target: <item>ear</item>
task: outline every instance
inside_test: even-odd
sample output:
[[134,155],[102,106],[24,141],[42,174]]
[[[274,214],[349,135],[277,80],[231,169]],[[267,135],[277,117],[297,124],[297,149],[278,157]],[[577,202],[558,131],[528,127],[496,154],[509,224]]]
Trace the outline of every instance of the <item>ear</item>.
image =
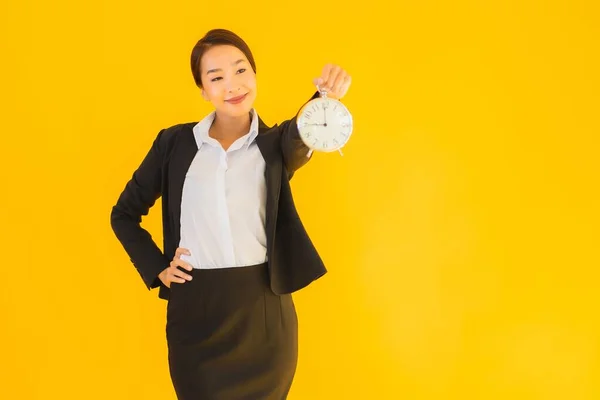
[[209,100],[207,95],[204,89],[201,89],[201,93],[204,100],[207,101]]

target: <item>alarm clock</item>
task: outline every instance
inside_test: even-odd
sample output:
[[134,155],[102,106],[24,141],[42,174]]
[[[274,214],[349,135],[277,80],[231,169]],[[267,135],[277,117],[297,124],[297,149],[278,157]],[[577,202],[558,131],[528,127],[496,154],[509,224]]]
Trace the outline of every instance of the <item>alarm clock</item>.
[[333,152],[337,151],[343,156],[341,150],[347,143],[353,131],[353,118],[347,107],[338,100],[327,97],[327,91],[322,89],[317,86],[320,96],[307,102],[299,111],[296,122],[300,136],[303,141],[310,150],[307,156],[311,155],[313,151],[327,152]]

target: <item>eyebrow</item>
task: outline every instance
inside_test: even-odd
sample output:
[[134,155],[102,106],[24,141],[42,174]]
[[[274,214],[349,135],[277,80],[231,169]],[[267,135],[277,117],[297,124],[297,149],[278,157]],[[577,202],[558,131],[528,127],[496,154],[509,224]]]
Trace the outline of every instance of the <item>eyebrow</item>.
[[[212,69],[207,71],[206,74],[207,75],[211,73],[213,73],[218,72],[223,70],[219,68],[215,68],[217,69]],[[244,59],[240,59],[238,60],[231,65],[235,65],[234,66],[246,61]]]

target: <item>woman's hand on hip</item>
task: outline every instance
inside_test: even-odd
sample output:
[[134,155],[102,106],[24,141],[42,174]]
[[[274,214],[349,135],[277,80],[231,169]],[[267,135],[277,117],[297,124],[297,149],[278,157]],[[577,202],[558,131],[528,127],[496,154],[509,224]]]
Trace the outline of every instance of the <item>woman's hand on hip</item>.
[[188,271],[192,271],[193,267],[189,264],[180,258],[181,255],[191,255],[188,249],[182,248],[177,248],[175,255],[169,266],[161,272],[158,276],[165,286],[170,287],[171,283],[184,283],[188,281],[192,280],[192,276],[188,275],[177,267],[181,267]]

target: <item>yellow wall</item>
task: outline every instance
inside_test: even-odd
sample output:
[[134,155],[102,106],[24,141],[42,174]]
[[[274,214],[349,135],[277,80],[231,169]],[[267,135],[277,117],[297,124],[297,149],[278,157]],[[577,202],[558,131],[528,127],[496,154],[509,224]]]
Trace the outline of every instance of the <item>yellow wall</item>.
[[[355,118],[356,128],[343,156],[319,154],[292,181],[299,210],[330,271],[326,277],[295,295],[300,321],[300,361],[290,400],[317,399],[600,399],[599,232],[599,163],[598,6],[592,1],[435,1],[304,2],[98,1],[4,1],[0,15],[2,118],[0,218],[4,284],[0,292],[0,399],[175,399],[168,375],[164,332],[165,302],[146,289],[109,227],[109,210],[160,128],[199,119],[211,110],[194,86],[188,64],[190,50],[201,34],[213,27],[231,28],[247,39],[257,58],[260,94],[256,105],[263,118],[270,124],[290,117],[313,92],[312,79],[328,61],[342,64],[355,79],[345,101]],[[160,242],[160,214],[157,206],[144,223]]]

